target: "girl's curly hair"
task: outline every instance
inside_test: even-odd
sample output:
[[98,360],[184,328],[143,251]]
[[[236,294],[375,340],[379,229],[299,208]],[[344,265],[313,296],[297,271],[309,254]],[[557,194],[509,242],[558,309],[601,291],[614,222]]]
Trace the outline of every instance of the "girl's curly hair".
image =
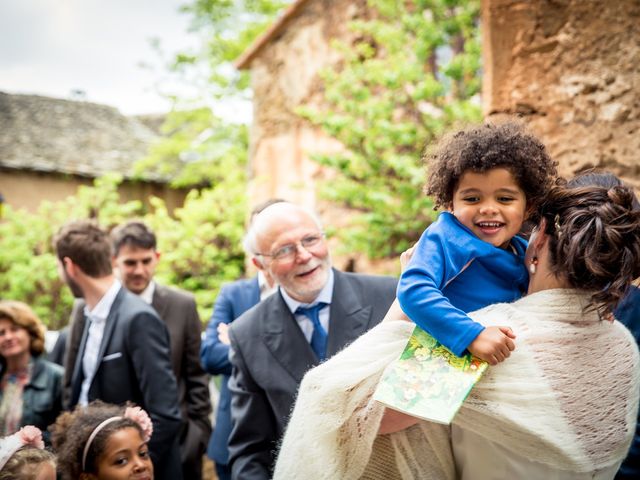
[[[125,407],[108,404],[97,400],[86,406],[78,406],[71,412],[65,412],[58,417],[54,425],[49,427],[51,434],[51,441],[58,458],[58,470],[63,480],[77,480],[82,472],[82,461],[83,451],[90,435],[97,426],[105,420],[114,417],[123,415]],[[142,438],[144,434],[139,424],[128,418],[122,418],[107,425],[99,431],[90,446],[87,456],[85,472],[97,474],[97,464],[99,456],[104,450],[108,438],[115,432],[125,428],[137,428]]]
[[517,183],[525,193],[528,211],[532,211],[555,181],[557,176],[557,163],[552,160],[540,140],[525,131],[522,126],[511,122],[498,125],[486,124],[469,128],[444,137],[438,145],[434,153],[425,155],[429,176],[424,192],[433,198],[435,207],[449,208],[452,203],[454,192],[463,174],[468,171],[482,173],[495,168],[505,168],[513,174]]

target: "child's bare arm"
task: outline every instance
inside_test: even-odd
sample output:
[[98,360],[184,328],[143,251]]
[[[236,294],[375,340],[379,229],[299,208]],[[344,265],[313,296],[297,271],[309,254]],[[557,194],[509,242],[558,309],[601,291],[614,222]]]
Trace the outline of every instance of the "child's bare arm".
[[514,340],[516,337],[511,328],[502,326],[500,327],[488,327],[484,329],[468,347],[468,349],[472,354],[481,359],[486,361],[491,365],[496,365],[510,356],[510,352],[515,349],[515,345]]

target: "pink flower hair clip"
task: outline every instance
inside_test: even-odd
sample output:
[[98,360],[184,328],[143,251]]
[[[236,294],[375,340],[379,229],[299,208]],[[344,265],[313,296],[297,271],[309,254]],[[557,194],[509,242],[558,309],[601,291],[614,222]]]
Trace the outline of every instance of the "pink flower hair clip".
[[136,406],[137,407],[127,407],[124,413],[124,417],[132,420],[138,424],[142,428],[145,443],[149,441],[152,435],[153,431],[153,425],[151,420],[149,416],[146,411],[141,408]]
[[31,446],[38,449],[44,449],[44,443],[41,430],[34,426],[29,425],[22,428],[17,432],[0,440],[0,471],[13,455],[16,451],[25,446]]

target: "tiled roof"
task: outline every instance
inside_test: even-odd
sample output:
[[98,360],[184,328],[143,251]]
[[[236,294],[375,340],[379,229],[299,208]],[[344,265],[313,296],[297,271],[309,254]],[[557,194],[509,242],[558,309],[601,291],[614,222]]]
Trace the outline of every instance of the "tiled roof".
[[[159,135],[137,118],[124,116],[116,108],[87,102],[65,100],[32,95],[15,95],[0,92],[0,168],[63,173],[91,177],[95,177],[108,172],[118,172],[129,178],[132,174],[133,164],[147,154],[148,147]],[[156,177],[146,179],[159,182],[164,180]]]

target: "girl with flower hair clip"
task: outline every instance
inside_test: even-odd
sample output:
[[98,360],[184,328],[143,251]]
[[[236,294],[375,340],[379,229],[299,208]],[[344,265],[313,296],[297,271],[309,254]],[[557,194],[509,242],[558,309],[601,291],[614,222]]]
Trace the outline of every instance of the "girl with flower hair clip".
[[84,407],[79,406],[72,412],[67,412],[61,415],[50,429],[52,434],[52,443],[58,455],[58,472],[63,480],[112,480],[134,478],[141,480],[153,480],[153,466],[149,454],[148,443],[153,431],[151,419],[143,409],[131,405],[119,406],[104,403],[98,400]]
[[36,427],[28,425],[22,428],[17,432],[0,440],[0,480],[56,480],[56,465],[54,455],[45,449],[41,431]]

